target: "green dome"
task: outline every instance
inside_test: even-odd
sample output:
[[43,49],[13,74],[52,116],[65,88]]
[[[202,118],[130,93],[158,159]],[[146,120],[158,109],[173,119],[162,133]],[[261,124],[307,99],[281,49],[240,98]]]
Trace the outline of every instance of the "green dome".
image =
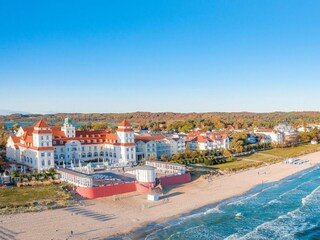
[[72,119],[70,118],[65,118],[65,119],[64,123],[67,124],[71,125],[72,123]]

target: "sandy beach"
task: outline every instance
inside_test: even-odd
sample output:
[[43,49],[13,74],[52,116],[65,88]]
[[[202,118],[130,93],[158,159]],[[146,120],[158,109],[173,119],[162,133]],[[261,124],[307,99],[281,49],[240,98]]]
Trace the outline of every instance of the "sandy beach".
[[211,182],[201,179],[179,186],[166,190],[166,196],[169,200],[165,202],[161,200],[155,203],[148,203],[146,194],[133,193],[121,195],[119,200],[116,200],[112,197],[103,198],[92,200],[84,200],[81,206],[67,208],[34,213],[30,213],[0,216],[0,239],[104,239],[118,234],[122,234],[139,229],[144,229],[145,227],[189,212],[224,200],[244,193],[258,184],[277,181],[320,163],[320,152],[316,152],[298,158],[310,160],[310,162],[300,165],[296,165],[279,163],[245,171],[234,174],[226,175],[214,178]]

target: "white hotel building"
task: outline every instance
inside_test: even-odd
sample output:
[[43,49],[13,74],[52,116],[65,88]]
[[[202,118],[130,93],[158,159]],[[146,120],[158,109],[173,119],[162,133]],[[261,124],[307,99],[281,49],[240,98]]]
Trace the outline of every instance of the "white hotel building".
[[37,171],[41,171],[53,168],[57,165],[69,164],[79,162],[79,160],[88,160],[99,159],[108,162],[112,165],[121,166],[127,166],[136,163],[136,145],[134,139],[134,133],[130,123],[126,120],[122,121],[119,125],[115,134],[111,134],[108,130],[88,131],[77,131],[73,125],[70,118],[66,118],[63,126],[49,126],[44,120],[40,120],[34,127],[21,127],[16,134],[9,137],[6,147],[7,160],[14,161],[26,165],[30,168]]

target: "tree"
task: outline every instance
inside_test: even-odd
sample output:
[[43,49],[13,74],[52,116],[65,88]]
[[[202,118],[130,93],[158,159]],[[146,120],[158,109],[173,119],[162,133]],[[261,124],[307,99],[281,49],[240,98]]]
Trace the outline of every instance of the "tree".
[[227,158],[232,156],[232,155],[230,151],[231,150],[225,149],[224,148],[223,155],[223,156]]
[[151,155],[149,159],[150,160],[156,160],[156,157],[153,155]]
[[18,130],[20,127],[18,123],[14,124],[11,128],[12,131],[18,131]]
[[305,132],[299,132],[298,136],[301,141],[307,143],[305,142],[310,142],[311,138],[312,138],[310,134],[311,133]]
[[161,155],[160,160],[163,161],[168,161],[168,156],[166,155]]
[[107,128],[107,124],[99,122],[95,123],[92,124],[92,129],[95,130],[103,130]]
[[238,133],[234,133],[232,137],[233,137],[233,138],[230,144],[230,147],[235,150],[235,151],[239,153],[243,151],[243,146],[244,146],[247,139],[247,133],[245,132],[236,132]]

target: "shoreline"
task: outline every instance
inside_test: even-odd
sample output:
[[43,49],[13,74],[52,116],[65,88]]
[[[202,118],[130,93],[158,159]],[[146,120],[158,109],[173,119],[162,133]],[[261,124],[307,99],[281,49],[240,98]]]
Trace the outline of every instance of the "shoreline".
[[84,200],[85,206],[79,206],[63,209],[51,210],[42,212],[0,216],[0,221],[1,231],[9,233],[17,239],[119,239],[130,236],[134,239],[138,239],[146,235],[146,231],[153,231],[155,227],[177,218],[188,216],[203,211],[207,208],[211,208],[220,203],[232,198],[238,197],[260,185],[279,181],[297,173],[315,166],[320,163],[320,152],[317,152],[298,157],[301,159],[307,159],[311,162],[299,165],[285,164],[281,162],[228,175],[219,176],[208,182],[202,179],[198,179],[190,183],[185,184],[166,189],[166,193],[165,197],[169,195],[169,202],[165,203],[161,201],[153,203],[152,207],[142,208],[148,202],[145,194],[132,193],[122,195],[120,201],[114,201],[112,197],[100,198],[92,200]]
[[204,206],[197,209],[194,209],[188,212],[176,215],[166,218],[157,220],[155,223],[150,223],[143,227],[138,228],[126,233],[118,234],[106,238],[104,238],[108,240],[112,240],[133,239],[144,239],[149,236],[152,232],[156,231],[171,225],[174,220],[178,220],[182,218],[187,218],[191,217],[191,218],[195,215],[202,214],[200,215],[206,214],[207,211],[213,210],[223,203],[227,203],[227,202],[241,197],[253,193],[257,193],[272,185],[291,177],[295,175],[298,175],[305,171],[315,168],[319,168],[320,163],[312,166],[285,177],[276,181],[264,183],[257,184],[247,191],[241,194],[232,196],[232,197],[222,200],[218,202],[214,202]]

